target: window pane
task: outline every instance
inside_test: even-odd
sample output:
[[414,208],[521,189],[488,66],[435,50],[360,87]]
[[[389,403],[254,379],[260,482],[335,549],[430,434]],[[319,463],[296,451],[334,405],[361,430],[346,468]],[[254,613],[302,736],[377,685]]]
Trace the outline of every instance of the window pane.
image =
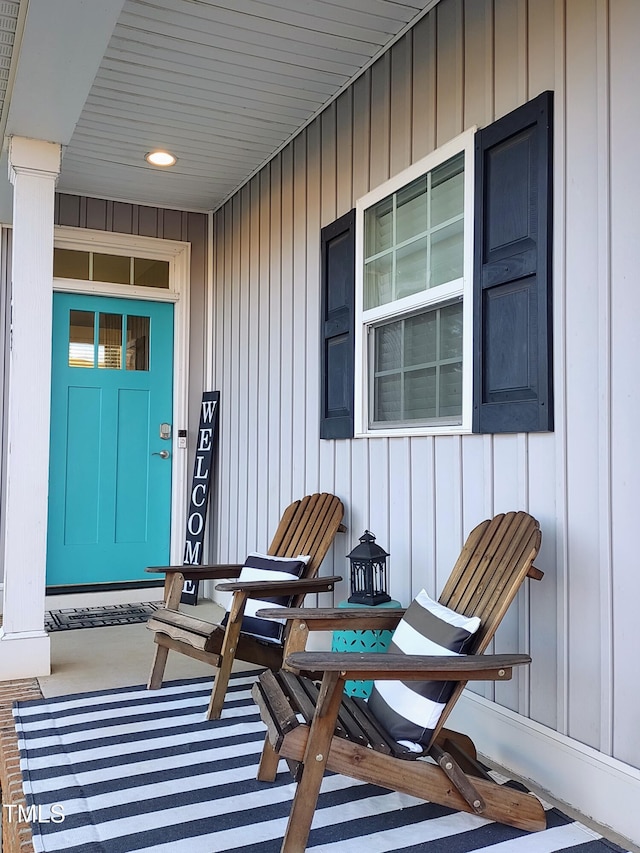
[[364,298],[365,308],[370,308],[385,304],[391,301],[393,297],[392,288],[392,269],[393,255],[390,253],[368,263],[365,268],[365,291]]
[[459,220],[453,224],[443,227],[431,234],[431,258],[429,282],[429,286],[433,287],[463,277],[463,221]]
[[425,290],[427,286],[427,238],[423,237],[397,250],[396,257],[396,300]]
[[427,229],[427,179],[425,175],[405,187],[396,194],[396,244],[401,243],[410,238],[424,233]]
[[464,197],[463,190],[464,186],[463,179],[464,155],[460,154],[433,170],[431,174],[431,227],[436,226],[455,217],[462,216]]
[[368,258],[388,249],[393,245],[393,196],[390,196],[369,209],[365,213],[365,257]]
[[464,154],[461,153],[364,211],[365,247],[365,279],[363,304],[365,310],[391,302],[461,278],[463,274],[464,222]]
[[402,363],[402,345],[403,329],[401,323],[391,323],[376,329],[376,356],[375,361],[377,373],[398,369]]
[[374,410],[374,419],[378,422],[398,421],[402,418],[401,397],[401,374],[395,374],[385,375],[375,378],[375,384],[374,397],[375,401]]
[[122,256],[93,253],[93,271],[92,280],[114,283],[126,284],[130,284],[130,258]]
[[126,350],[126,370],[149,371],[149,317],[128,315],[127,319]]
[[437,371],[435,367],[418,370],[411,371],[406,375],[405,394],[405,420],[425,420],[437,418]]
[[456,303],[445,307],[440,310],[440,359],[462,359],[462,307],[460,303]]
[[95,338],[94,327],[95,317],[94,312],[87,311],[71,310],[69,328],[69,367],[75,367],[94,368],[94,346]]
[[439,413],[442,418],[457,417],[461,416],[462,406],[462,361],[454,364],[443,365],[440,369],[440,378]]
[[437,345],[437,314],[433,310],[407,319],[404,323],[404,349],[405,365],[411,366],[431,364],[436,361]]
[[118,314],[112,314],[100,313],[99,318],[99,337],[98,360],[98,367],[109,369],[121,369],[122,342],[122,315]]
[[89,253],[87,252],[73,250],[54,248],[53,277],[87,280],[89,279]]
[[445,419],[449,422],[459,422],[462,412],[462,303],[456,303],[381,325],[373,328],[374,372],[372,410],[374,424],[380,425],[393,422],[430,423]]
[[168,289],[169,285],[169,262],[158,260],[139,258],[134,258],[134,285],[162,288]]

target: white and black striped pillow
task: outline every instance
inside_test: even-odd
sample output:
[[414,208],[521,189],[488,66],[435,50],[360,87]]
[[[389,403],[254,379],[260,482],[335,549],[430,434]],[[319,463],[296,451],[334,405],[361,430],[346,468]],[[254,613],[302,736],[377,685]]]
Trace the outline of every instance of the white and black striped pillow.
[[[418,681],[398,681],[376,680],[367,704],[374,716],[394,740],[414,751],[420,751],[428,746],[431,736],[456,682]],[[410,605],[394,632],[388,652],[424,655],[463,655],[480,624],[479,617],[465,617],[434,601],[422,590]]]
[[[305,570],[310,556],[298,556],[294,558],[277,557],[256,553],[252,553],[247,556],[237,582],[268,581],[278,580],[287,581],[300,579]],[[266,606],[287,608],[290,604],[292,596],[284,595],[259,598],[248,598],[242,622],[242,633],[249,634],[263,640],[277,643],[281,642],[282,634],[286,620],[263,619],[256,616],[256,611]],[[221,624],[226,626],[231,603],[230,602]]]

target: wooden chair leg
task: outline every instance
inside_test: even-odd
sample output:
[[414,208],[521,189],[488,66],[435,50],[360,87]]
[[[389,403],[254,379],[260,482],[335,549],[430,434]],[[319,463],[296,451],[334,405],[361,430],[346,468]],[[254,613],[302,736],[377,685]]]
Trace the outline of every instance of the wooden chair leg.
[[147,686],[149,690],[159,689],[162,685],[169,649],[159,643],[156,636],[156,647],[151,670]]
[[304,767],[301,778],[298,784],[281,850],[281,853],[298,853],[305,850],[317,802],[343,694],[344,681],[337,672],[326,672],[320,690],[303,760]]
[[[163,680],[169,648],[163,645],[157,634],[154,638],[156,644],[156,648],[149,678],[147,688],[151,690],[160,688]],[[180,572],[169,574],[165,577],[164,600],[165,607],[174,610],[178,608],[184,583],[184,575]]]
[[216,720],[220,718],[235,657],[247,595],[246,593],[237,591],[234,596],[228,619],[220,654],[220,664],[215,679],[206,717],[207,720]]
[[264,745],[259,765],[257,776],[257,781],[270,782],[275,781],[280,757],[279,753],[272,746],[267,735]]

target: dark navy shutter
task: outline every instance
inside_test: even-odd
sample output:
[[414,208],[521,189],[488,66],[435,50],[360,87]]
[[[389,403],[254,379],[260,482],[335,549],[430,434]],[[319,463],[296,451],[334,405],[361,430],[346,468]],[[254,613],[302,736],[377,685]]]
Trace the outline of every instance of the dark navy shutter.
[[320,437],[327,439],[351,438],[354,433],[354,312],[355,284],[355,210],[352,210],[321,230],[321,289],[322,293],[321,324],[321,405]]
[[546,92],[476,134],[475,154],[474,363],[474,394],[473,431],[484,433],[544,431],[553,430],[551,275],[552,222],[552,127],[553,93]]

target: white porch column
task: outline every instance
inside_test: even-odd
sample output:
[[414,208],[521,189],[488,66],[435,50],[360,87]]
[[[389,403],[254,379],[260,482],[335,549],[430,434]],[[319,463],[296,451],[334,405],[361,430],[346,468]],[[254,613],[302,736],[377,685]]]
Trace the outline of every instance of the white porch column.
[[9,151],[9,175],[14,188],[13,221],[11,344],[9,384],[6,490],[4,504],[5,526],[3,626],[0,632],[0,680],[50,674],[50,643],[44,627],[51,363],[54,190],[61,159],[61,146],[53,143],[12,136]]

